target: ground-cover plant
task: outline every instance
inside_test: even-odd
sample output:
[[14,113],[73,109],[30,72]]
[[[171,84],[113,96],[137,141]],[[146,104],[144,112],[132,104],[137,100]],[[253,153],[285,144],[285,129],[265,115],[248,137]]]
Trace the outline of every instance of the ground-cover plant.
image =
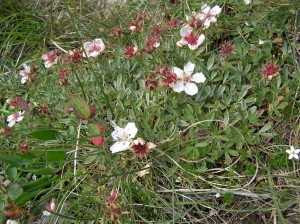
[[1,218],[8,223],[95,223],[102,222],[137,223],[254,223],[299,223],[298,183],[299,133],[298,115],[299,109],[299,39],[297,2],[289,1],[268,2],[220,1],[210,2],[186,1],[133,1],[108,3],[104,1],[50,1],[31,3],[5,0],[1,13],[1,93],[1,180]]

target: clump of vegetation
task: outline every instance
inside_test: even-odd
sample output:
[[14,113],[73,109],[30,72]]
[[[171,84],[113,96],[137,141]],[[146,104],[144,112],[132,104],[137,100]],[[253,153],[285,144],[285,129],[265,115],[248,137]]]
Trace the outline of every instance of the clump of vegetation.
[[0,64],[1,92],[0,124],[1,128],[1,169],[0,178],[1,188],[0,219],[7,223],[130,223],[134,222],[157,223],[276,223],[299,223],[298,183],[299,155],[299,56],[298,3],[291,1],[262,2],[258,1],[216,1],[212,2],[184,1],[65,1],[41,1],[21,3],[15,0],[5,0],[0,9],[0,50],[2,55]]

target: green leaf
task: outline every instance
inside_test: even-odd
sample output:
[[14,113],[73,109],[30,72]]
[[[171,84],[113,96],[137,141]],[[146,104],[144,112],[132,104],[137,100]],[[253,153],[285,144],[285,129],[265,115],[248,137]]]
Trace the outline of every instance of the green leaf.
[[34,138],[38,139],[39,140],[57,140],[57,133],[59,133],[55,130],[38,130],[40,131],[35,131],[30,133],[30,135]]
[[85,100],[78,96],[71,94],[67,94],[68,100],[69,98],[69,102],[80,114],[81,115],[85,117],[85,118],[89,118],[91,113],[89,105],[87,104]]
[[62,151],[48,151],[46,154],[46,161],[49,162],[55,162],[64,161],[66,158],[66,153]]
[[281,102],[283,103],[279,104],[280,105],[275,108],[277,109],[283,109],[289,104],[286,102]]
[[36,170],[34,174],[37,175],[51,175],[52,174],[52,170],[54,169],[50,168],[42,168],[37,170]]
[[247,93],[248,92],[248,88],[245,86],[244,85],[240,93],[237,102],[238,100],[238,102],[242,100]]
[[91,155],[85,158],[84,163],[85,164],[90,164],[96,159],[98,155],[96,154],[92,155]]
[[263,133],[269,130],[272,126],[272,122],[267,123],[264,127],[262,127],[258,133]]
[[12,165],[12,166],[16,166],[27,165],[32,163],[32,161],[28,159],[19,157],[19,156],[12,154],[2,154],[0,157],[0,162]]
[[96,124],[92,123],[91,122],[88,126],[88,132],[90,136],[96,136],[100,134],[100,132]]
[[234,156],[238,156],[239,155],[238,151],[234,150],[226,150],[226,153],[227,151],[230,155]]
[[184,117],[189,121],[192,123],[195,123],[195,121],[194,117],[188,109],[187,108],[183,110]]
[[7,192],[9,197],[13,200],[19,196],[19,195],[23,193],[23,191],[22,187],[18,186],[20,185],[14,182],[12,182],[8,185]]
[[17,177],[17,171],[16,167],[15,167],[11,165],[10,165],[6,168],[5,173],[9,178],[11,180],[15,180]]
[[215,55],[213,54],[208,58],[207,64],[207,68],[209,71],[212,67],[214,63]]
[[208,144],[209,143],[205,141],[200,143],[199,143],[194,146],[196,147],[206,147]]
[[23,205],[25,202],[30,200],[30,199],[35,197],[41,193],[41,190],[36,190],[38,191],[30,192],[25,192],[19,195],[14,201],[14,205]]
[[178,126],[181,126],[185,127],[190,126],[190,124],[182,120],[179,120],[179,122]]

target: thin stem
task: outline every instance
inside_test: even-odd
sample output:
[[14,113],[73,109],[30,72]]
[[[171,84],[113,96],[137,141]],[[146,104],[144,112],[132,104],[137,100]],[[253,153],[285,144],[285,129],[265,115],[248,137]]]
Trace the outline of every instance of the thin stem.
[[77,154],[79,147],[78,148],[79,142],[80,133],[82,121],[81,118],[79,124],[77,131],[77,137],[75,150],[74,157],[74,182],[76,185],[76,173],[77,171],[76,167],[77,169],[76,163],[77,165]]

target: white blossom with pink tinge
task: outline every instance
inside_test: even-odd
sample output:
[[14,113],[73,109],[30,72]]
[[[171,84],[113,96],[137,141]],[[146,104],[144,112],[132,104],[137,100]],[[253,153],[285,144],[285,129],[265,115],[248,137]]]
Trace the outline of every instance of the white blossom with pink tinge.
[[97,57],[103,50],[104,52],[105,46],[101,38],[96,38],[98,39],[93,40],[93,42],[85,42],[83,45],[85,51],[83,52],[83,56],[86,57]]
[[210,23],[213,23],[217,21],[216,15],[217,16],[222,10],[222,8],[217,5],[212,8],[206,4],[205,4],[201,7],[202,13],[197,14],[196,17],[201,20],[204,21],[204,27],[207,28],[210,26]]

